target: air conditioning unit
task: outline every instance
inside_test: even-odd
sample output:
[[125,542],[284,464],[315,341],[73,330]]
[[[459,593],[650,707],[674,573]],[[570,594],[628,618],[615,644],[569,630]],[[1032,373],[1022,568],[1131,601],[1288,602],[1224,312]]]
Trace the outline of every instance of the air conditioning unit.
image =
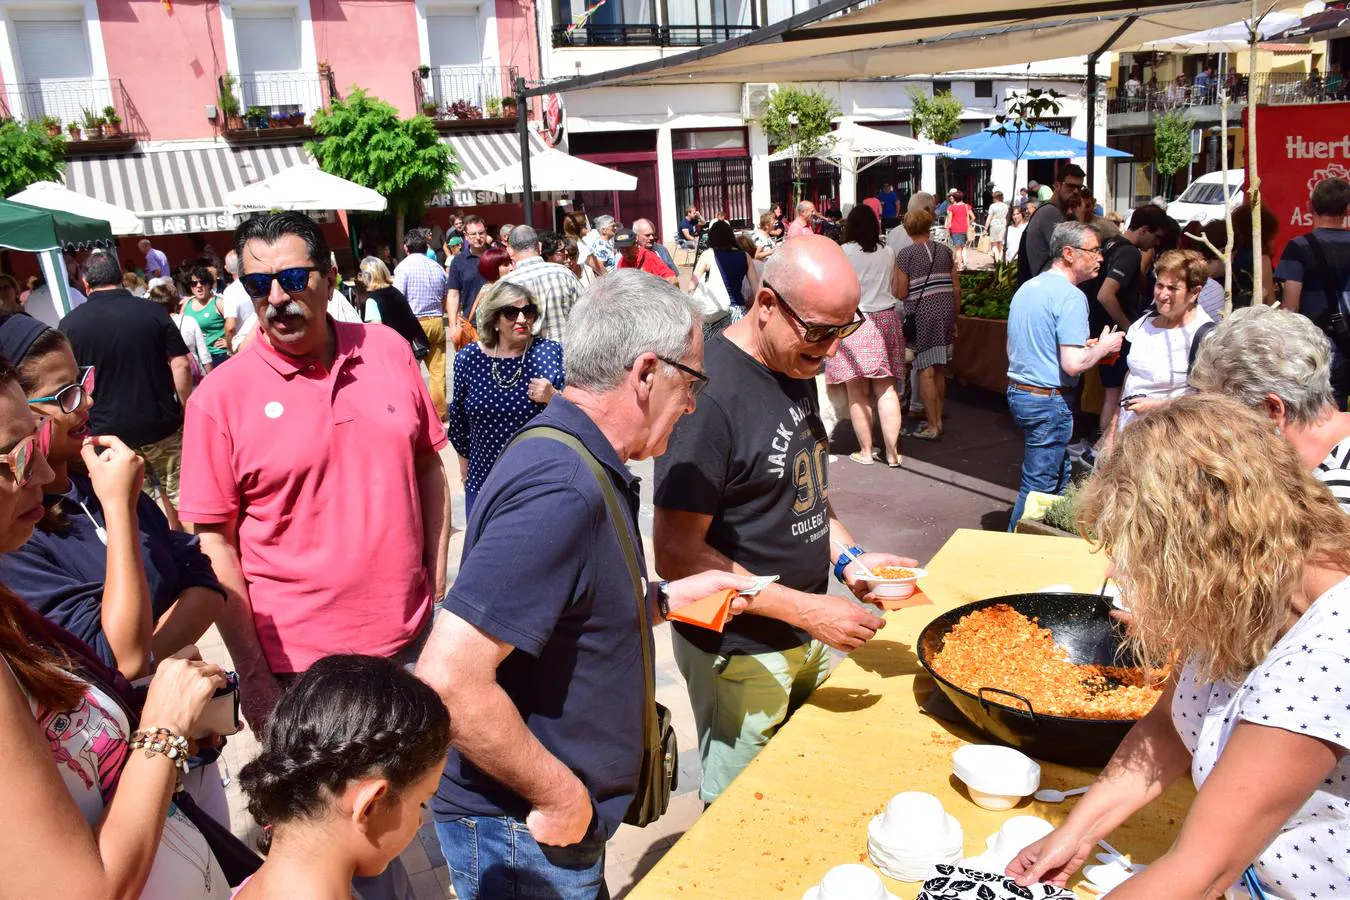
[[751,83],[743,85],[743,118],[747,121],[756,121],[762,119],[766,111],[770,97],[776,90],[776,84],[770,83]]

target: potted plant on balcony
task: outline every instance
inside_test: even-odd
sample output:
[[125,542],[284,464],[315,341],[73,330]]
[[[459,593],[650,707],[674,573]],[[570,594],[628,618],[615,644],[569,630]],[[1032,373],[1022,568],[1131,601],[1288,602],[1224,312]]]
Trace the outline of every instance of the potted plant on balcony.
[[431,69],[430,65],[424,64],[418,66],[417,70],[420,78],[425,79],[429,78]]
[[483,113],[481,109],[468,100],[458,100],[451,105],[448,111],[451,118],[462,120],[477,120],[483,118]]
[[238,130],[243,127],[243,123],[238,100],[234,92],[236,81],[235,77],[227,73],[221,77],[217,104],[218,112],[223,120],[225,130]]
[[516,97],[512,95],[508,95],[501,98],[502,115],[514,119],[517,115],[518,103]]
[[111,105],[106,107],[103,112],[103,117],[105,121],[104,130],[104,136],[110,138],[116,138],[122,136],[122,119],[117,113],[115,108]]
[[294,110],[289,113],[287,117],[287,123],[289,127],[302,127],[305,123],[305,114],[303,110]]
[[94,111],[88,109],[84,109],[82,123],[85,134],[88,139],[102,138],[104,135],[103,128],[106,123],[104,118]]
[[76,122],[71,122],[66,125],[66,129],[72,141],[78,141],[82,139],[81,125]]
[[502,114],[502,101],[498,98],[492,97],[487,99],[486,104],[486,114],[488,118],[500,118]]
[[50,137],[57,137],[61,134],[62,126],[60,119],[54,116],[47,115],[42,117],[41,122]]
[[245,117],[248,127],[256,129],[263,129],[268,127],[268,112],[266,108],[257,105],[248,107],[245,113]]
[[429,118],[436,119],[438,110],[435,100],[427,99],[422,102],[421,107],[422,114]]

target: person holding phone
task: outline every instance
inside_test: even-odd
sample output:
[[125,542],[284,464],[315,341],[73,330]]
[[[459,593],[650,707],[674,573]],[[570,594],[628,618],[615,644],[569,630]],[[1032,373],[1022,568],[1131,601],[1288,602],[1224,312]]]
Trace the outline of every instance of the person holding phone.
[[[32,612],[8,587],[0,586],[0,738],[0,793],[9,827],[0,839],[0,864],[7,896],[34,897],[57,893],[66,897],[139,897],[151,900],[225,900],[230,888],[203,834],[171,803],[191,734],[215,691],[226,684],[220,667],[184,657],[164,660],[149,685],[138,723],[131,711],[130,687],[119,674],[103,666],[80,641]],[[43,489],[54,477],[42,451],[52,435],[53,424],[33,411],[9,362],[0,360],[0,554],[12,553],[26,542],[43,514]]]

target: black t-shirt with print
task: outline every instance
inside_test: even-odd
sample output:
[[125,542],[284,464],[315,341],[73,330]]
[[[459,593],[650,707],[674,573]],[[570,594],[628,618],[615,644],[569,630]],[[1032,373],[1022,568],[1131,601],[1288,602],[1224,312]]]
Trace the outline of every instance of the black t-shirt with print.
[[1127,319],[1131,324],[1141,317],[1145,306],[1141,290],[1141,270],[1142,260],[1140,251],[1126,237],[1111,237],[1103,245],[1103,256],[1098,275],[1090,281],[1079,286],[1089,300],[1089,327],[1091,336],[1096,338],[1107,325],[1118,325],[1097,299],[1099,292],[1108,276],[1120,284],[1117,298]]
[[[706,539],[710,546],[757,575],[779,575],[784,586],[819,594],[828,588],[830,558],[826,433],[820,417],[815,381],[792,378],[770,371],[720,334],[706,346],[705,365],[711,383],[697,401],[696,410],[678,422],[666,453],[656,460],[655,506],[713,516]],[[709,653],[757,653],[789,649],[809,641],[809,635],[777,619],[743,613],[730,621],[723,633],[677,623],[673,626],[695,646]]]

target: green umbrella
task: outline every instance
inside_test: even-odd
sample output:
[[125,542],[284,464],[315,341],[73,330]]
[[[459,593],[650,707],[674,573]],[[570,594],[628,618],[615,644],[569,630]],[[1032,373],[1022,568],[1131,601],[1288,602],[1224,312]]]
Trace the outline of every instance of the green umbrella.
[[0,248],[37,252],[73,247],[79,249],[115,246],[110,226],[107,222],[70,213],[45,209],[13,201],[0,199]]

